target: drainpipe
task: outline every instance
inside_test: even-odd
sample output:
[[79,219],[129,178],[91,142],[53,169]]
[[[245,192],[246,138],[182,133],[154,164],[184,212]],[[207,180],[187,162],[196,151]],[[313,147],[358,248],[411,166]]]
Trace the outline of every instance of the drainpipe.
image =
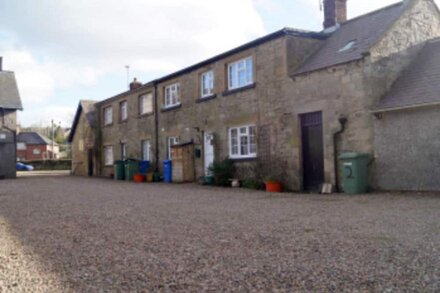
[[339,120],[341,127],[341,129],[333,134],[334,157],[334,161],[335,181],[335,189],[338,193],[339,191],[339,179],[338,160],[338,152],[337,145],[338,139],[343,132],[344,132],[346,128],[347,118],[343,117],[339,118]]
[[155,172],[159,172],[159,142],[158,115],[158,106],[159,104],[157,96],[157,83],[155,82],[153,82],[154,88],[154,97],[155,113],[154,118],[155,116],[155,160],[156,164],[155,168]]

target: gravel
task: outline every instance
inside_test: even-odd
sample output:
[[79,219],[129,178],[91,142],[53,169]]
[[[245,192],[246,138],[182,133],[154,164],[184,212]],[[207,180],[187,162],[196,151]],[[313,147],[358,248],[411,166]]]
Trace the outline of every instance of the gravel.
[[161,291],[223,292],[362,291],[440,291],[440,194],[378,194],[357,196],[296,194],[272,194],[242,189],[227,189],[194,185],[138,184],[101,179],[65,177],[32,177],[0,181],[0,292],[77,292],[136,291],[140,292]]

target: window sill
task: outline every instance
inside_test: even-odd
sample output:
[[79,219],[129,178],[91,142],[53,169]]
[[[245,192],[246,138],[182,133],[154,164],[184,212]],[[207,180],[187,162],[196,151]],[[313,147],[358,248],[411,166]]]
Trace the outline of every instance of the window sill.
[[217,96],[214,94],[209,96],[203,97],[202,97],[196,100],[196,103],[200,103],[209,101],[216,98]]
[[138,118],[142,118],[152,116],[155,114],[152,112],[149,113],[140,114],[139,113]]
[[163,108],[162,107],[161,112],[166,112],[176,110],[180,108],[181,108],[182,105],[180,104],[178,105],[173,106],[169,107]]
[[120,119],[119,124],[123,124],[128,122],[128,119],[124,119],[126,120],[121,120]]
[[230,158],[231,161],[235,162],[239,162],[254,161],[258,159],[256,156],[255,157],[251,157],[235,158]]
[[224,91],[222,94],[224,96],[232,95],[233,94],[247,90],[252,89],[256,87],[256,83],[252,83],[252,84],[238,88],[233,89]]
[[113,126],[113,123],[108,123],[110,124],[105,124],[104,127],[109,127]]

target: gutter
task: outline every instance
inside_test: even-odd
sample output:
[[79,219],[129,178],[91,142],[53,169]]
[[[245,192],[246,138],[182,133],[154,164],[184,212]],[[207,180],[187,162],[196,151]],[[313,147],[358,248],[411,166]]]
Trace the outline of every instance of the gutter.
[[156,164],[155,168],[155,172],[158,172],[159,170],[159,142],[158,115],[158,106],[159,104],[157,100],[158,99],[157,90],[157,83],[155,82],[153,82],[154,92],[154,99],[155,113],[154,118],[155,116],[155,160]]
[[378,114],[382,113],[395,111],[402,110],[414,109],[419,108],[433,106],[440,106],[440,101],[436,102],[418,104],[403,106],[394,107],[379,109],[371,110],[370,112],[373,114]]
[[346,128],[347,118],[343,117],[339,118],[339,120],[341,127],[341,129],[334,133],[333,136],[334,157],[334,162],[335,182],[335,189],[338,193],[339,191],[339,177],[338,158],[338,154],[337,143],[338,139],[343,132],[344,132]]

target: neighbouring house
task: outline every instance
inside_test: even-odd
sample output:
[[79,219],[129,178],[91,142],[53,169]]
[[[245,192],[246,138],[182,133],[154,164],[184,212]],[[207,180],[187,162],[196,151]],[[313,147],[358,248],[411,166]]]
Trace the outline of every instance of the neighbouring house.
[[100,131],[100,139],[98,143],[98,147],[100,151],[100,167],[99,174],[107,176],[113,173],[113,165],[115,160],[123,160],[129,158],[134,158],[142,160],[150,161],[152,168],[157,167],[157,127],[156,104],[153,84],[143,85],[135,79],[130,85],[129,91],[123,93],[97,103],[96,105],[98,117],[98,123]]
[[9,71],[4,71],[2,68],[2,57],[0,57],[0,179],[9,178],[16,178],[16,139],[17,117],[16,110],[23,110],[23,109],[16,81],[14,73]]
[[100,163],[98,159],[99,154],[96,141],[97,133],[96,134],[97,126],[97,122],[95,106],[96,101],[81,100],[77,108],[72,127],[69,133],[67,140],[71,145],[72,157],[72,175],[89,176],[97,175],[97,168]]
[[59,145],[43,135],[36,132],[19,132],[17,136],[17,160],[22,161],[54,160],[59,160]]
[[342,152],[351,151],[369,153],[372,158],[369,168],[369,187],[376,189],[408,189],[423,190],[440,189],[440,185],[437,181],[439,155],[435,151],[440,146],[434,134],[438,113],[436,103],[439,98],[437,62],[439,58],[437,40],[440,36],[440,13],[433,0],[406,0],[347,21],[347,0],[324,0],[324,31],[315,32],[286,28],[194,65],[145,84],[134,81],[128,91],[96,103],[98,137],[96,150],[100,153],[98,175],[108,176],[112,173],[114,160],[130,157],[149,160],[162,172],[163,161],[170,158],[171,148],[178,144],[194,144],[194,171],[196,179],[208,174],[208,166],[214,161],[228,157],[234,161],[239,179],[272,176],[279,177],[290,190],[316,190],[324,181],[340,187],[340,169],[337,158]]

